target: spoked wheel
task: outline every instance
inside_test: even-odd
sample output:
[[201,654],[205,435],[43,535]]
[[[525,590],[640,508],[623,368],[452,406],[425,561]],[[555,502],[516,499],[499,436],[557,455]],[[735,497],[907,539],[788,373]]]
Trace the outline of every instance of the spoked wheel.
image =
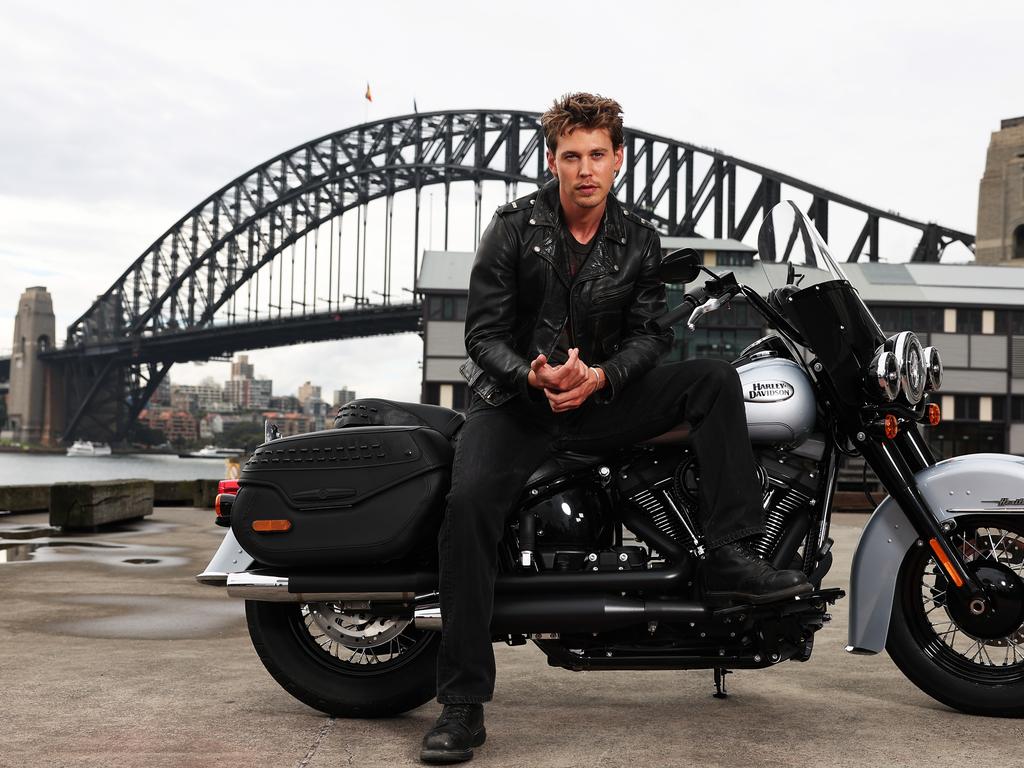
[[987,587],[991,610],[980,611],[981,606],[968,604],[952,591],[946,577],[925,547],[915,547],[906,557],[899,576],[887,648],[894,661],[912,682],[932,697],[949,706],[968,713],[995,716],[1024,716],[1024,521],[1005,517],[961,518],[951,540],[962,554],[969,571]]
[[434,697],[436,689],[436,657],[440,633],[415,629],[409,619],[378,617],[344,611],[335,603],[300,604],[246,601],[246,612],[248,627],[254,647],[262,662],[277,682],[300,701],[327,714],[348,717],[382,717],[393,716],[420,706]]

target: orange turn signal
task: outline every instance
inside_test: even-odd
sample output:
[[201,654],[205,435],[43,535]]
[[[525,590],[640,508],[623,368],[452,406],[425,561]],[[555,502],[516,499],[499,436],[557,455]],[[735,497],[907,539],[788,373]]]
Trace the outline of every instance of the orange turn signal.
[[897,417],[891,414],[886,414],[884,421],[884,434],[887,439],[893,439],[899,434],[899,425]]
[[939,405],[935,403],[929,403],[926,412],[926,423],[931,426],[935,426],[939,424],[941,420],[941,410]]
[[257,532],[284,532],[290,530],[291,526],[291,521],[286,519],[273,519],[271,520],[257,520],[253,521],[252,526],[253,530]]
[[956,587],[959,588],[963,586],[964,582],[956,570],[956,569],[944,551],[936,538],[932,538],[929,543],[938,560]]

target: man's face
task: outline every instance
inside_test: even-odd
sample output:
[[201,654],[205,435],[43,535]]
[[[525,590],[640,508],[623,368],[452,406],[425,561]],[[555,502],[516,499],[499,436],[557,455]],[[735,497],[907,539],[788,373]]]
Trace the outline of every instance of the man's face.
[[623,160],[623,148],[613,149],[610,132],[604,128],[590,130],[583,128],[577,128],[570,133],[559,137],[556,152],[547,151],[548,168],[559,180],[561,198],[582,208],[592,208],[602,205],[611,190],[616,171],[621,167]]

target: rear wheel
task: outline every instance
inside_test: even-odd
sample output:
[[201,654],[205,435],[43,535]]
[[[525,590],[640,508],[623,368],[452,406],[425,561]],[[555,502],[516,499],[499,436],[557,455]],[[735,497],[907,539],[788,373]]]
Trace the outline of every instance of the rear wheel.
[[257,654],[275,680],[300,701],[327,714],[346,717],[384,717],[397,715],[420,706],[433,698],[436,690],[436,658],[440,633],[415,629],[409,619],[377,617],[342,611],[335,603],[314,603],[304,604],[246,601],[246,615],[250,636]]
[[990,588],[995,611],[984,617],[975,616],[953,596],[944,574],[925,547],[915,547],[905,558],[898,580],[887,649],[894,662],[915,685],[940,702],[967,713],[994,716],[1023,716],[1024,708],[1024,521],[999,516],[959,519],[951,540],[964,557],[968,570]]

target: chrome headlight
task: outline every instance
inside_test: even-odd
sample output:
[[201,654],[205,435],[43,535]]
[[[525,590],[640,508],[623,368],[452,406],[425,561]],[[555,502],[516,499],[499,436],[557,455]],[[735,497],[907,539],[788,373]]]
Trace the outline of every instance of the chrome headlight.
[[907,401],[912,405],[916,405],[923,395],[927,382],[927,373],[922,345],[914,332],[904,331],[886,341],[885,348],[892,350],[896,356],[900,371],[900,380],[902,391]]
[[929,392],[937,390],[941,387],[943,372],[943,367],[940,355],[936,347],[930,346],[923,349],[923,358],[927,372],[927,381],[925,390]]
[[865,374],[865,384],[869,392],[873,395],[879,394],[883,399],[892,402],[900,393],[900,372],[896,355],[881,346],[876,352]]

